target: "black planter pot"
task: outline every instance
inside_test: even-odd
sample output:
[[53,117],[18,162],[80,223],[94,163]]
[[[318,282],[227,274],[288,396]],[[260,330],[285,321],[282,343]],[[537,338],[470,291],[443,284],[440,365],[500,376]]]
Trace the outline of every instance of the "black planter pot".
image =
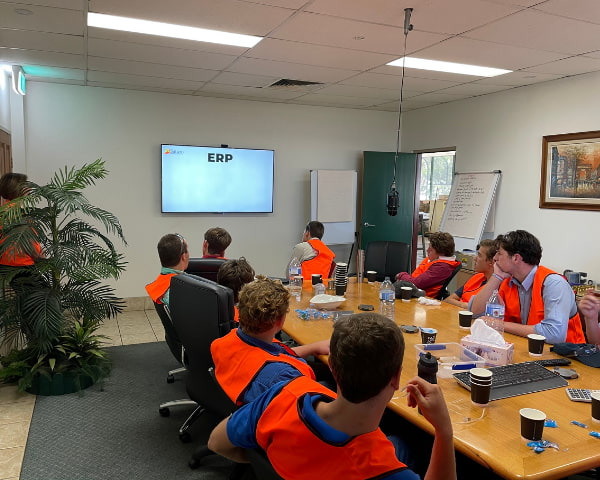
[[[42,375],[36,375],[33,380],[31,387],[25,391],[33,394],[45,396],[55,396],[73,393],[90,387],[94,382],[92,378],[84,374],[66,373],[57,373],[49,377]],[[77,378],[80,380],[78,385]]]

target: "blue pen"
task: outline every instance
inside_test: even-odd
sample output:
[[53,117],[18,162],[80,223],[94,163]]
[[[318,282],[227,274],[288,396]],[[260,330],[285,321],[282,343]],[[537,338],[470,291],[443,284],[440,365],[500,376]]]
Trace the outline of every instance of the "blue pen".
[[600,438],[600,433],[595,431],[591,431],[590,433],[589,431],[589,435],[590,435],[596,438]]
[[452,370],[471,370],[469,369],[474,368],[478,365],[474,364],[455,364],[457,365],[452,365]]
[[580,422],[574,420],[570,422],[572,423],[571,424],[584,428],[588,428],[588,426]]

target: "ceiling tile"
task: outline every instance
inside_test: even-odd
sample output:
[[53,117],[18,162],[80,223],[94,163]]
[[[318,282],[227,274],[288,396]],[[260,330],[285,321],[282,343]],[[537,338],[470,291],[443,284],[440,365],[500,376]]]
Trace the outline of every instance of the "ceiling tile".
[[524,71],[549,74],[562,75],[576,75],[600,70],[600,58],[592,58],[585,56],[576,56],[545,64],[532,67],[522,70]]
[[192,68],[141,62],[128,61],[90,56],[88,58],[88,64],[90,71],[98,71],[165,78],[203,82],[212,79],[217,73],[216,71],[206,70],[198,68]]
[[34,65],[53,66],[67,68],[74,68],[78,69],[85,68],[85,60],[83,55],[79,55],[53,52],[45,52],[34,50],[13,49],[0,47],[0,63],[16,64],[23,65]]
[[566,2],[563,0],[549,0],[545,2],[541,2],[533,8],[533,9],[569,18],[600,24],[600,6],[597,0],[571,0]]
[[455,37],[450,39],[415,54],[416,57],[497,68],[516,70],[538,64],[556,60],[563,58],[568,55],[507,45],[461,37]]
[[269,97],[281,100],[286,99],[291,99],[305,94],[306,92],[292,89],[280,88],[262,88],[242,86],[215,84],[211,82],[207,84],[200,89],[200,92],[217,92],[225,94],[230,94],[241,95],[248,98],[264,98]]
[[61,33],[75,35],[83,35],[84,30],[81,11],[72,10],[34,5],[27,4],[26,8],[34,13],[30,15],[21,15],[15,12],[15,8],[23,8],[23,6],[10,3],[6,3],[0,2],[0,28],[6,28],[54,33]]
[[592,50],[600,49],[600,25],[590,23],[549,14],[536,10],[529,9],[468,32],[467,37],[502,44],[569,54],[580,54]]
[[140,44],[130,43],[99,39],[89,39],[88,44],[89,55],[93,56],[154,63],[161,63],[167,65],[176,65],[201,68],[213,70],[220,70],[225,68],[231,64],[237,57],[228,55],[223,55],[205,52],[191,51],[166,47],[148,47]]
[[507,74],[478,80],[474,82],[478,84],[493,85],[518,86],[523,86],[548,81],[555,80],[563,77],[563,75],[556,75],[541,73],[536,73],[524,71],[517,71]]
[[100,71],[89,71],[88,78],[88,82],[99,82],[116,84],[148,86],[167,88],[172,88],[189,91],[194,91],[200,88],[204,82],[196,82],[176,79],[137,75],[132,75]]
[[252,87],[262,87],[270,85],[280,79],[277,77],[253,75],[231,72],[224,72],[221,73],[211,80],[211,83]]
[[365,87],[346,85],[338,85],[325,86],[317,91],[318,94],[328,94],[340,96],[348,96],[369,98],[374,102],[382,103],[399,99],[400,94],[399,89],[397,90]]
[[348,51],[343,49],[288,41],[266,39],[261,42],[248,53],[248,57],[270,60],[283,61],[301,64],[355,70],[362,70],[375,67],[394,60],[396,56],[390,55],[357,51]]
[[4,47],[17,48],[29,50],[52,51],[56,52],[82,54],[84,53],[84,40],[82,36],[20,30],[8,29],[0,29],[0,45]]
[[[332,16],[312,13],[300,13],[276,30],[270,37],[280,39],[301,42],[306,42],[307,37],[312,44],[346,48],[348,49],[390,54],[398,57],[403,55],[404,41],[403,28],[383,25],[333,17]],[[444,40],[449,35],[442,35],[425,32],[414,32],[409,35],[407,41],[407,52],[420,49]]]

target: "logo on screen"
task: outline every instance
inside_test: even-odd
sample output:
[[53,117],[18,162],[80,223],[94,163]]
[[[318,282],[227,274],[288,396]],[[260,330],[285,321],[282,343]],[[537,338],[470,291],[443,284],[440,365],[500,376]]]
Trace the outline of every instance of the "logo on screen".
[[171,149],[168,148],[164,150],[164,154],[166,155],[171,154],[182,154],[184,153],[183,150],[179,150]]

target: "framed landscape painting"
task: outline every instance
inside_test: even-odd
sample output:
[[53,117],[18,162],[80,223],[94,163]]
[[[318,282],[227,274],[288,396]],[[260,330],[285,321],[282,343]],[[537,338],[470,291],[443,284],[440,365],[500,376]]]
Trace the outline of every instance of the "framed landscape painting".
[[587,210],[595,210],[600,211],[600,131],[543,136],[540,199],[539,208]]

